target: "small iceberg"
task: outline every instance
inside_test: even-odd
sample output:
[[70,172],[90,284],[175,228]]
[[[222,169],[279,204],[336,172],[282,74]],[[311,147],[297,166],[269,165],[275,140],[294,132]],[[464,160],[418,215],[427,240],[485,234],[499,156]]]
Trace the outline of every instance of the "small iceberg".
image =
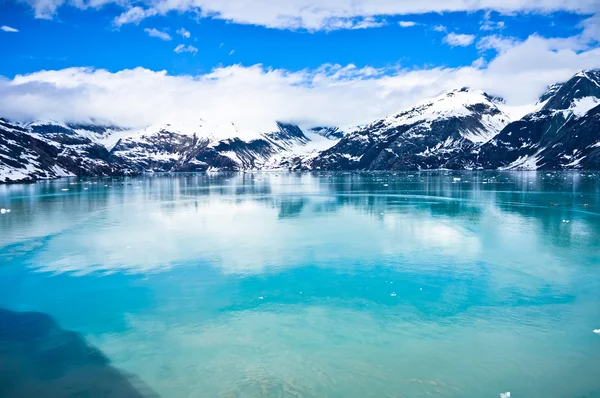
[[10,212],[10,210],[9,209],[1,208],[0,210],[0,214],[5,214]]
[[600,334],[600,329],[596,329],[592,331],[595,332],[593,333]]
[[500,396],[502,398],[509,398],[511,397],[511,393],[509,392],[504,392],[506,393],[501,393]]

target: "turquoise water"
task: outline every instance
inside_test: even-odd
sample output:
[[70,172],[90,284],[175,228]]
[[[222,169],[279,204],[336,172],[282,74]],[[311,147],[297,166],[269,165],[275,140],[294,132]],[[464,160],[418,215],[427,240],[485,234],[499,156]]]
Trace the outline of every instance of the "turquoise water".
[[[600,397],[600,334],[593,331],[600,328],[600,173],[477,173],[439,172],[384,174],[288,174],[284,173],[168,175],[123,179],[63,180],[0,187],[0,206],[12,210],[0,216],[0,308],[13,312],[36,311],[52,319],[61,330],[76,332],[86,346],[94,346],[114,368],[145,386],[142,394],[169,397],[498,397],[509,391],[512,397]],[[24,385],[40,378],[45,381],[79,371],[75,355],[60,354],[60,375],[23,378]],[[23,334],[2,332],[15,322],[5,321],[0,330],[0,354],[25,351],[9,347]],[[36,338],[36,353],[57,349],[53,331]],[[9,382],[0,359],[0,392]],[[25,322],[18,328],[41,328]]]

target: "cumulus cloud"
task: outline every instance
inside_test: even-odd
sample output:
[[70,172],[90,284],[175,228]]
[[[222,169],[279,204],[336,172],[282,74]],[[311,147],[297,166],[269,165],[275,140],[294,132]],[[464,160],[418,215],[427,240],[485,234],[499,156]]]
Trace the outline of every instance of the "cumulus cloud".
[[417,23],[413,21],[400,21],[398,22],[399,26],[400,26],[404,28],[412,27],[417,25]]
[[431,0],[427,1],[417,0],[392,1],[386,0],[322,0],[318,2],[311,0],[288,0],[284,1],[262,0],[249,1],[239,0],[143,0],[135,3],[131,0],[53,0],[20,0],[29,4],[34,8],[36,17],[43,18],[51,17],[61,5],[66,4],[81,8],[98,7],[108,3],[113,3],[119,6],[130,7],[128,11],[139,8],[142,12],[136,12],[136,18],[121,18],[119,23],[136,22],[148,16],[159,14],[163,15],[171,11],[184,12],[193,12],[198,15],[243,24],[249,24],[281,29],[298,29],[319,30],[348,29],[367,26],[371,27],[382,23],[380,19],[389,16],[419,14],[433,12],[444,12],[492,10],[502,13],[567,11],[581,13],[592,13],[598,11],[598,0],[576,0],[568,1],[546,0]]
[[488,39],[487,47],[500,49],[488,63],[476,62],[469,66],[454,68],[443,67],[418,69],[358,67],[351,65],[324,65],[316,69],[295,71],[267,68],[261,65],[248,66],[236,65],[218,67],[206,74],[173,76],[164,71],[154,71],[142,68],[112,72],[100,69],[75,68],[18,75],[12,79],[0,78],[0,115],[14,120],[51,119],[65,121],[102,121],[140,128],[152,123],[193,122],[201,118],[234,121],[239,127],[266,130],[276,120],[295,122],[304,125],[328,125],[345,126],[366,123],[413,105],[417,101],[437,95],[446,90],[467,86],[480,89],[505,98],[508,105],[522,105],[534,102],[549,84],[566,80],[579,70],[600,67],[600,48],[579,49],[581,38],[561,39],[547,39],[534,35],[523,41],[503,42],[498,39]]
[[149,35],[149,36],[158,38],[165,41],[169,41],[173,39],[172,38],[168,33],[160,31],[154,28],[147,28],[143,30]]
[[175,32],[184,38],[189,38],[191,37],[191,33],[184,28],[180,28]]
[[471,45],[475,39],[475,35],[463,34],[450,33],[444,38],[444,42],[453,47],[458,46],[465,47]]
[[195,54],[198,52],[198,49],[195,47],[191,45],[187,45],[187,46],[183,44],[180,44],[176,46],[174,50],[175,53],[186,53],[184,52]]
[[16,33],[20,31],[16,29],[5,25],[0,27],[0,30],[5,31],[3,32]]

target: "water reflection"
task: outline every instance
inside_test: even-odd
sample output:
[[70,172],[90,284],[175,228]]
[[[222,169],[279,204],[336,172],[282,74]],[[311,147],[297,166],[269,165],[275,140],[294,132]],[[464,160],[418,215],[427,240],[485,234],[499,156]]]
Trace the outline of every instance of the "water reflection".
[[[11,207],[12,213],[0,217],[0,275],[6,283],[0,294],[0,305],[10,308],[41,310],[52,314],[70,329],[80,331],[122,368],[137,373],[164,397],[211,396],[336,397],[426,396],[481,397],[512,391],[515,396],[577,396],[600,390],[594,370],[600,365],[600,347],[595,343],[600,295],[600,179],[597,173],[436,173],[347,173],[325,174],[251,173],[148,176],[134,179],[62,180],[23,186],[0,186],[0,207]],[[572,383],[561,383],[567,374]]]
[[539,255],[547,256],[551,266],[563,248],[581,249],[600,244],[598,179],[578,174],[499,173],[460,174],[424,173],[394,175],[390,174],[223,174],[168,176],[126,180],[50,182],[22,187],[5,186],[0,201],[14,209],[10,216],[0,218],[0,243],[9,255],[35,245],[44,245],[28,262],[29,266],[52,272],[156,272],[190,261],[214,263],[226,272],[260,272],[273,267],[287,267],[308,262],[322,264],[359,258],[375,259],[382,255],[443,261],[442,256],[451,256],[462,261],[481,259],[504,265],[509,262],[524,263]]

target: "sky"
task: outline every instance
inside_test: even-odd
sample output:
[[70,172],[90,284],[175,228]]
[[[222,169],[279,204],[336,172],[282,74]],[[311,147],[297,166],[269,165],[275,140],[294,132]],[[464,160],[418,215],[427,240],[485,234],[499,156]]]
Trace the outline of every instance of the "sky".
[[11,0],[0,3],[0,116],[20,122],[43,119],[114,124],[138,128],[157,123],[195,123],[201,119],[229,121],[251,129],[271,129],[275,120],[311,125],[349,126],[374,121],[451,89],[470,86],[504,98],[508,105],[517,107],[534,102],[550,84],[566,80],[579,70],[600,67],[600,0],[256,0]]

